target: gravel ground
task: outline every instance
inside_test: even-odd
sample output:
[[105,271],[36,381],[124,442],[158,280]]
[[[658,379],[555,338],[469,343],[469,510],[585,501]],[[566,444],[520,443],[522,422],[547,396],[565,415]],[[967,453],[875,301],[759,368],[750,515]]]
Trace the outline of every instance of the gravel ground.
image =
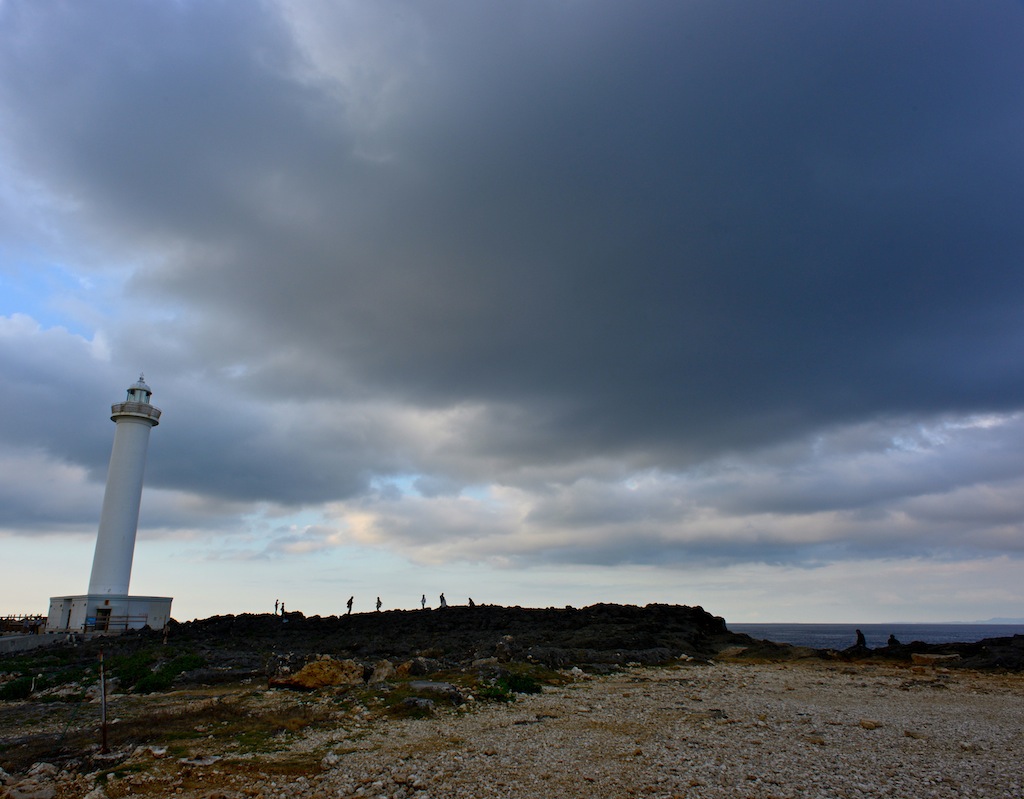
[[[428,799],[621,796],[710,798],[770,797],[1006,797],[1024,797],[1024,677],[938,669],[800,662],[783,664],[721,664],[634,669],[601,678],[587,678],[506,704],[474,703],[421,720],[394,720],[366,710],[348,714],[334,726],[295,738],[286,751],[244,759],[210,751],[186,764],[140,751],[127,762],[137,768],[95,790],[95,775],[36,775],[36,785],[57,797],[177,796],[196,799],[298,799],[353,796]],[[9,796],[32,797],[30,780],[8,784]],[[307,766],[288,774],[282,765],[290,758]],[[265,702],[285,702],[282,692],[267,693]]]
[[1024,797],[1021,757],[1024,752],[1024,682],[1020,678],[925,672],[872,667],[848,668],[719,665],[712,667],[634,671],[522,699],[513,706],[459,718],[416,724],[386,725],[361,741],[360,752],[344,756],[336,768],[319,778],[324,795],[467,797],[579,797],[588,795],[675,797]]

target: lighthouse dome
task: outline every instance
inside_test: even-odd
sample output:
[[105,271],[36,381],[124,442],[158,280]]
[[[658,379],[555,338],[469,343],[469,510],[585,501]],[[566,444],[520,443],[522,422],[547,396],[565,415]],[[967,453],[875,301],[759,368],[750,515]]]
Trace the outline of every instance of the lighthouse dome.
[[128,388],[126,402],[149,403],[152,391],[148,385],[144,382],[144,374],[140,374],[138,381]]

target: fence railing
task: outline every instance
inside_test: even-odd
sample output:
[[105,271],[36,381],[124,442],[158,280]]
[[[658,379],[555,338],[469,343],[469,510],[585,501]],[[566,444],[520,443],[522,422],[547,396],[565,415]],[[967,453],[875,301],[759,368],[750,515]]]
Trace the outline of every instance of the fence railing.
[[87,617],[84,632],[112,631],[125,631],[129,629],[144,626],[148,620],[148,616],[144,614],[138,615],[122,615],[103,617]]
[[0,618],[0,633],[18,633],[25,634],[36,633],[46,626],[46,617],[35,614],[29,614],[23,615],[11,614]]

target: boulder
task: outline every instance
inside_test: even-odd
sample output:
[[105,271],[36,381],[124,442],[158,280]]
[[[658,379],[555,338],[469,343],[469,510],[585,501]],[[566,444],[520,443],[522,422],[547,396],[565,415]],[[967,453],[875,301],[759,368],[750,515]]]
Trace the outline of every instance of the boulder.
[[407,684],[409,689],[417,693],[424,693],[433,694],[446,699],[453,705],[461,705],[465,700],[460,691],[453,685],[447,682],[429,681],[412,681]]
[[337,661],[331,658],[321,658],[307,664],[296,673],[279,675],[269,679],[270,688],[282,688],[300,690],[314,690],[331,686],[360,684],[364,682],[364,669],[362,665],[352,660]]
[[56,789],[52,782],[40,780],[35,778],[28,778],[0,790],[0,798],[5,799],[53,799],[56,795]]
[[372,684],[385,682],[395,676],[396,670],[393,664],[389,660],[383,659],[376,663],[368,682]]
[[517,655],[514,636],[508,635],[504,635],[497,643],[494,650],[496,659],[501,662],[509,662]]
[[401,663],[396,670],[396,676],[403,678],[413,676],[423,676],[443,670],[443,665],[440,661],[430,658],[419,656],[411,660]]

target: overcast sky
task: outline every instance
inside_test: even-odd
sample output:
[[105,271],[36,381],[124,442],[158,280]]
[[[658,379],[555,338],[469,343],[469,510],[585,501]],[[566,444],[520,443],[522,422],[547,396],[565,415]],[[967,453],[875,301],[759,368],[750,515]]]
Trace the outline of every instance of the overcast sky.
[[0,612],[44,611],[50,595],[85,592],[113,432],[108,409],[143,370],[164,417],[151,438],[131,592],[175,596],[175,618],[272,609],[276,598],[308,613],[335,614],[353,594],[356,610],[415,606],[426,597],[535,606],[663,602],[699,605],[732,621],[919,621],[1024,617],[1024,4],[1018,2],[473,2],[0,2],[0,557],[5,563]]

